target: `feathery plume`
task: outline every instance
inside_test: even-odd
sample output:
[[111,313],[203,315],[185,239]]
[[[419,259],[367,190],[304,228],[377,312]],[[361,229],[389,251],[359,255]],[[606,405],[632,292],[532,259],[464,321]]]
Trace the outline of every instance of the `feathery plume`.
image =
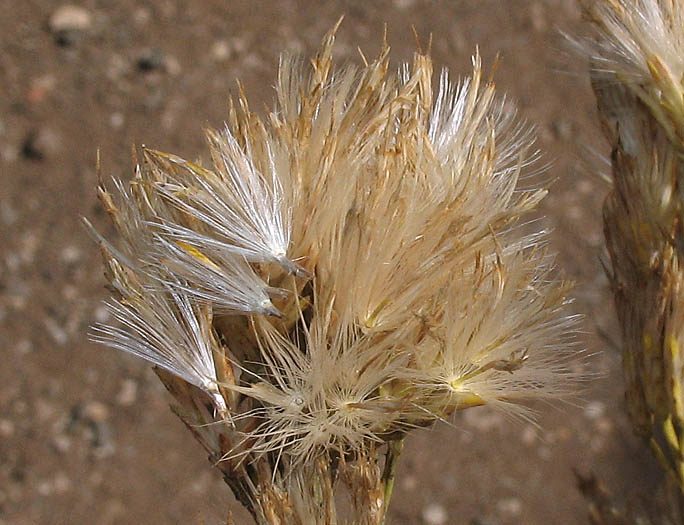
[[121,249],[96,235],[103,248],[108,279],[118,295],[111,308],[122,327],[97,327],[94,339],[150,360],[179,405],[175,409],[208,452],[237,496],[259,523],[337,523],[334,492],[340,483],[348,487],[354,507],[354,523],[381,524],[386,513],[402,439],[408,431],[449,417],[455,411],[484,403],[529,418],[533,412],[519,405],[520,400],[556,397],[568,392],[577,378],[568,362],[576,355],[571,342],[575,318],[564,314],[567,286],[552,278],[553,258],[545,251],[545,233],[522,234],[519,222],[547,193],[520,183],[538,157],[530,128],[519,122],[509,102],[496,96],[493,82],[483,80],[480,56],[473,57],[473,77],[454,85],[444,71],[433,94],[431,59],[417,52],[412,65],[391,73],[386,44],[376,59],[360,68],[333,69],[332,59],[333,30],[308,68],[296,58],[283,57],[278,75],[276,107],[263,119],[250,111],[244,93],[232,104],[226,130],[208,132],[212,164],[207,168],[175,156],[146,149],[130,186],[117,182],[117,198],[100,185],[99,196],[121,235]]

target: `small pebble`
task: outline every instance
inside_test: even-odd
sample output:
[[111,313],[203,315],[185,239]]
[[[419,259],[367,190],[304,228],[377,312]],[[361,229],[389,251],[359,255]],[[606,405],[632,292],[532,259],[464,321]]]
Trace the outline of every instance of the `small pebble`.
[[88,401],[84,406],[82,410],[82,415],[83,417],[92,421],[95,423],[100,423],[105,421],[109,419],[110,415],[109,408],[105,404],[98,401]]
[[19,215],[14,206],[9,200],[0,201],[0,218],[5,226],[11,226],[18,219]]
[[24,311],[31,295],[31,290],[28,284],[18,279],[14,282],[10,283],[9,289],[9,293],[6,295],[7,307],[11,308],[18,312]]
[[430,525],[442,525],[447,523],[448,515],[446,510],[441,504],[435,503],[430,503],[423,508],[422,513],[422,519],[425,524]]
[[28,409],[28,404],[24,401],[20,400],[16,400],[13,404],[13,409],[16,415],[25,415]]
[[211,486],[213,479],[209,472],[203,471],[200,475],[196,476],[190,483],[190,490],[198,495],[202,494],[206,494]]
[[530,20],[533,28],[535,32],[542,32],[547,29],[548,24],[545,15],[543,5],[539,2],[533,2],[530,7]]
[[151,48],[143,51],[139,56],[136,63],[139,71],[144,72],[148,72],[164,70],[166,62],[165,56],[162,50],[155,48]]
[[89,31],[92,26],[92,17],[89,11],[82,7],[70,4],[66,4],[61,6],[54,11],[50,17],[48,24],[49,28],[53,35],[57,44],[64,46],[71,46],[80,40],[85,32]]
[[61,138],[55,131],[47,127],[43,127],[29,132],[22,143],[21,149],[21,153],[24,158],[35,161],[41,161],[54,155],[60,150],[61,144]]
[[246,52],[248,47],[248,44],[246,39],[242,37],[233,37],[230,41],[230,46],[233,51],[238,54],[242,54]]
[[71,481],[68,477],[64,472],[58,472],[55,476],[53,483],[54,489],[57,494],[61,494],[68,491],[71,487]]
[[16,161],[19,156],[19,150],[16,145],[10,144],[2,144],[0,147],[0,159],[6,163],[12,163]]
[[102,525],[108,525],[121,522],[126,521],[125,517],[127,514],[127,507],[120,500],[110,500],[103,505],[103,509],[98,519],[98,523]]
[[124,115],[120,112],[115,112],[110,115],[109,122],[112,128],[116,129],[120,129],[124,125],[125,121],[125,119]]
[[555,138],[566,141],[570,139],[572,135],[573,128],[572,124],[569,120],[565,119],[560,119],[553,121],[551,125],[553,134]]
[[120,405],[124,406],[128,406],[132,405],[136,402],[137,398],[137,391],[138,385],[134,380],[130,379],[125,379],[122,383],[121,388],[119,392],[116,397],[116,402]]
[[111,319],[111,315],[109,310],[105,304],[100,304],[95,308],[94,315],[95,320],[99,323],[107,323]]
[[152,13],[150,9],[146,7],[139,7],[134,10],[133,15],[133,20],[136,25],[141,26],[145,25],[149,22],[152,17]]
[[112,54],[109,59],[105,70],[106,78],[120,85],[122,77],[129,71],[129,64],[123,56],[118,54]]
[[41,422],[46,422],[54,419],[57,414],[58,414],[58,410],[55,405],[42,398],[38,398],[35,403],[33,410],[37,420]]
[[499,525],[498,521],[490,517],[482,516],[478,516],[473,519],[470,523],[470,525]]
[[223,62],[229,60],[231,56],[232,52],[230,44],[225,40],[217,40],[212,46],[210,53],[210,55],[214,61],[219,62]]
[[34,262],[35,256],[40,244],[40,238],[37,232],[33,231],[27,231],[20,240],[19,251],[18,251],[21,263],[26,264],[31,264]]
[[406,10],[411,8],[415,6],[416,2],[415,0],[394,0],[393,3],[395,8],[399,10]]
[[246,68],[253,69],[259,69],[265,67],[265,62],[257,52],[253,52],[246,55],[243,59],[243,64]]
[[37,493],[42,496],[48,496],[52,494],[54,490],[52,482],[48,480],[42,480],[37,483],[36,490]]
[[13,435],[15,431],[15,427],[13,422],[8,419],[2,419],[0,422],[0,434],[3,438],[7,438]]
[[28,101],[34,104],[43,102],[49,93],[53,91],[57,83],[56,77],[53,75],[47,74],[31,80],[27,96]]
[[28,354],[33,351],[33,343],[28,339],[22,339],[15,344],[14,350],[17,354],[23,356]]
[[182,71],[182,67],[180,63],[177,58],[169,54],[164,61],[164,68],[167,73],[173,76],[179,75]]
[[156,111],[160,110],[163,106],[165,102],[165,94],[162,90],[158,88],[151,89],[146,97],[144,98],[143,103],[145,110],[150,111]]
[[60,254],[61,261],[67,264],[73,264],[79,261],[82,255],[80,250],[76,247],[72,245],[68,245],[63,248]]
[[588,195],[593,194],[596,190],[594,183],[592,181],[585,179],[580,179],[577,183],[576,187],[580,194]]
[[565,211],[566,217],[571,220],[576,221],[584,218],[585,212],[581,206],[575,205],[567,205]]
[[43,496],[48,496],[54,494],[61,494],[67,491],[71,486],[71,481],[64,473],[58,472],[52,480],[43,480],[38,483],[36,489],[38,493]]
[[88,384],[93,385],[94,385],[100,381],[100,374],[99,370],[92,368],[88,368],[85,373],[85,377]]
[[515,497],[511,497],[498,501],[496,505],[498,511],[503,515],[509,517],[515,517],[519,516],[522,512],[523,505],[521,500]]
[[161,117],[161,121],[162,129],[167,132],[171,132],[176,126],[176,123],[178,119],[178,112],[172,107],[167,109],[162,113]]
[[72,441],[70,437],[64,434],[59,434],[52,439],[52,444],[56,451],[63,454],[67,452],[71,449]]
[[112,427],[106,422],[101,422],[96,425],[95,431],[94,442],[95,448],[93,452],[95,456],[100,459],[114,455],[117,449],[114,441],[114,437]]
[[402,479],[402,487],[404,490],[411,491],[416,489],[418,485],[418,481],[416,477],[411,475],[405,475]]
[[65,345],[68,341],[68,334],[58,322],[54,319],[48,316],[44,321],[44,325],[48,333],[52,339],[55,343],[61,346]]

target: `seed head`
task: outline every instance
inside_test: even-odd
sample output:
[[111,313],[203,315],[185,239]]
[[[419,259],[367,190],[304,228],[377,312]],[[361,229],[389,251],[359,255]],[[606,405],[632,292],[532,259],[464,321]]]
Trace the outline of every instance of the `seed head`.
[[[418,426],[426,426],[460,409],[484,403],[511,411],[520,400],[553,397],[565,392],[576,378],[569,367],[574,319],[564,314],[567,286],[553,279],[553,259],[545,250],[545,232],[524,233],[519,221],[547,194],[527,181],[538,156],[531,128],[518,120],[510,102],[496,96],[493,82],[483,80],[480,56],[473,56],[473,76],[454,84],[445,70],[433,91],[431,58],[418,52],[412,64],[391,73],[386,44],[377,58],[361,67],[332,68],[332,32],[309,67],[291,56],[281,60],[276,87],[276,107],[263,119],[250,111],[244,93],[232,107],[225,130],[207,132],[212,157],[209,168],[146,148],[131,184],[116,182],[117,199],[100,185],[100,197],[121,235],[119,249],[102,240],[108,277],[117,294],[111,308],[122,327],[97,327],[95,339],[142,357],[209,395],[209,412],[172,375],[160,374],[183,408],[181,415],[208,449],[242,501],[266,523],[276,508],[314,508],[302,472],[310,472],[319,484],[344,464],[351,465],[341,479],[363,479],[369,486],[380,479],[374,450]],[[377,517],[383,501],[374,496],[372,506]]]

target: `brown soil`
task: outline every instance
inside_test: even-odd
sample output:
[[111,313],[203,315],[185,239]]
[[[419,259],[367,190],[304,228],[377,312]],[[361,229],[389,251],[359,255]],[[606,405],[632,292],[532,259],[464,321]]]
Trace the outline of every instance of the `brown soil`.
[[395,64],[410,58],[415,46],[411,25],[424,40],[431,33],[435,63],[467,75],[476,44],[490,67],[499,51],[502,59],[496,75],[498,88],[518,102],[522,116],[538,126],[539,144],[552,165],[546,176],[556,181],[542,208],[563,273],[577,282],[575,309],[586,316],[583,344],[591,351],[590,369],[605,376],[592,381],[579,406],[541,407],[540,430],[484,409],[471,409],[455,420],[453,429],[443,425],[411,436],[402,460],[390,524],[586,524],[586,506],[576,489],[572,468],[593,472],[621,499],[651,494],[659,476],[647,452],[633,436],[625,415],[618,353],[598,333],[617,339],[612,305],[599,261],[602,243],[600,209],[607,187],[584,166],[590,150],[607,153],[597,129],[593,100],[582,62],[569,53],[560,33],[581,34],[584,26],[571,0],[399,0],[320,2],[301,0],[156,0],[152,2],[82,0],[87,17],[71,31],[60,31],[50,20],[59,4],[38,0],[0,0],[0,273],[0,524],[223,523],[230,509],[237,524],[248,523],[247,516],[209,465],[202,450],[167,408],[168,397],[146,363],[87,342],[87,326],[107,316],[100,302],[106,296],[98,252],[78,222],[83,214],[92,218],[100,230],[112,233],[95,201],[95,154],[99,147],[105,173],[124,178],[131,174],[130,146],[143,143],[193,159],[204,153],[203,127],[220,126],[226,114],[226,96],[241,78],[254,108],[270,103],[278,55],[285,49],[309,54],[341,14],[346,14],[335,49],[340,60],[359,61],[358,46],[368,55],[379,50],[385,21]]

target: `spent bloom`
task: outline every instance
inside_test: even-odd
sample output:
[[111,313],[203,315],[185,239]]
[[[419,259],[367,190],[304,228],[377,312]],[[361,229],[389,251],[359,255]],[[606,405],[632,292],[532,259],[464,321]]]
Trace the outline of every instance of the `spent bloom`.
[[585,15],[594,24],[595,36],[582,42],[583,51],[592,61],[592,81],[604,132],[611,146],[612,190],[604,203],[604,228],[610,261],[610,276],[623,337],[623,365],[628,409],[636,432],[647,441],[658,458],[678,482],[680,490],[684,490],[684,413],[683,380],[684,362],[681,350],[684,340],[684,218],[682,208],[684,200],[682,181],[684,146],[684,2],[680,0],[602,0],[586,5]]
[[[207,132],[212,161],[206,165],[145,148],[130,183],[116,182],[113,194],[101,182],[98,195],[121,235],[116,247],[100,236],[107,276],[116,294],[110,307],[121,326],[96,326],[96,340],[149,360],[178,402],[177,412],[208,451],[234,492],[259,523],[335,523],[333,489],[338,481],[348,486],[356,513],[355,523],[380,523],[386,511],[398,446],[406,432],[449,417],[456,410],[486,404],[528,417],[532,414],[519,401],[554,398],[569,391],[576,376],[571,372],[573,317],[565,314],[567,286],[553,278],[553,259],[545,249],[545,232],[532,232],[518,220],[537,205],[547,191],[529,185],[529,173],[538,156],[531,130],[517,119],[510,102],[495,95],[494,83],[483,79],[480,56],[473,57],[473,76],[455,84],[444,71],[435,90],[430,56],[417,52],[413,63],[391,72],[386,44],[376,59],[359,67],[333,68],[331,32],[310,65],[290,56],[280,60],[274,109],[263,118],[251,112],[244,94],[231,107],[225,129]],[[388,455],[381,473],[378,456],[383,449]]]

